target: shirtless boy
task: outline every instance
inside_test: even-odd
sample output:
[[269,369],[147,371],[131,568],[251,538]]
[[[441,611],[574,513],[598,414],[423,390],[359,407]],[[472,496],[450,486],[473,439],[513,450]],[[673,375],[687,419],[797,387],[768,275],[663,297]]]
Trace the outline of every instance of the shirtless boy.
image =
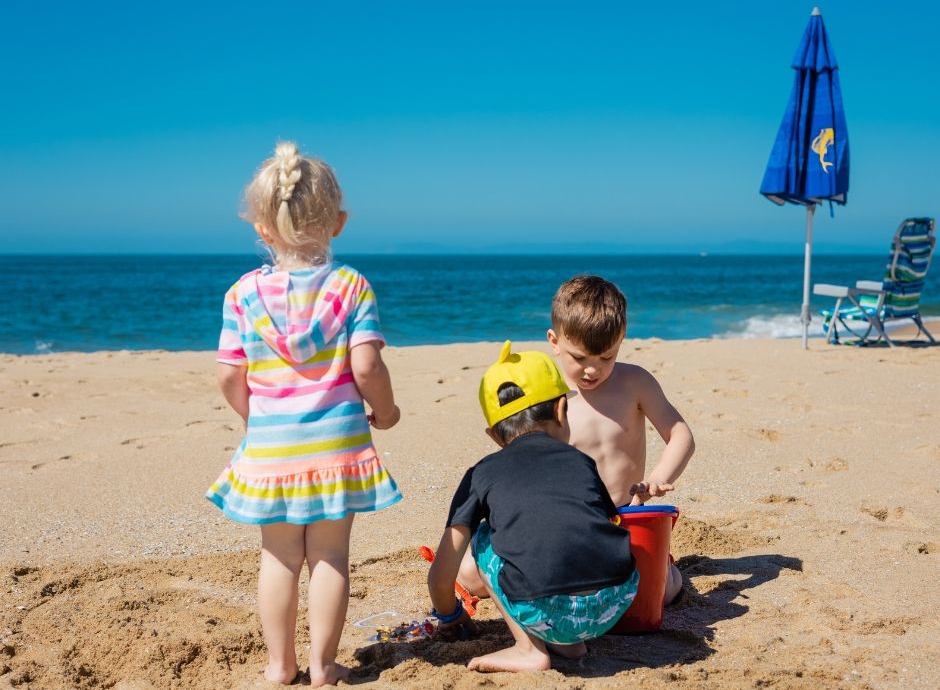
[[[680,414],[668,400],[656,379],[640,366],[617,361],[618,352],[626,331],[626,298],[614,284],[598,276],[578,276],[562,284],[553,299],[550,329],[547,336],[564,376],[577,394],[569,398],[570,443],[594,459],[600,475],[616,505],[640,505],[671,490],[692,456],[695,446],[691,430]],[[647,419],[666,443],[661,456],[648,474],[646,464],[646,425]],[[681,590],[681,575],[674,564],[668,570],[665,601],[670,603]]]

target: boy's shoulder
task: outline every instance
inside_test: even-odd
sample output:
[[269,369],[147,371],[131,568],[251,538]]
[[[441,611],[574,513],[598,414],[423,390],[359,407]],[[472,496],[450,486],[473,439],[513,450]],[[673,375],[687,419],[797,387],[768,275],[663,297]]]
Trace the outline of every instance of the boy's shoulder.
[[615,363],[614,369],[617,371],[632,375],[650,375],[647,369],[639,365],[627,362],[619,361]]
[[635,401],[638,405],[641,400],[660,395],[661,386],[654,376],[646,369],[638,365],[618,361],[614,366],[610,376],[591,392],[587,392],[586,396],[595,400],[596,404],[603,405],[605,400],[612,404],[632,406]]
[[648,370],[641,366],[625,362],[617,362],[614,366],[611,376],[604,383],[610,383],[616,386],[625,384],[634,385],[642,381],[655,381],[655,378]]

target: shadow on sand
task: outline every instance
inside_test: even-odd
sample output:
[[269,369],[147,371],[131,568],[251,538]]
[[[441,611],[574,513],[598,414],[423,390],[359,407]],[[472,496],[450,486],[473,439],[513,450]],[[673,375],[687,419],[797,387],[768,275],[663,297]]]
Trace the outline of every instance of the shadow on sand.
[[[641,667],[654,668],[699,661],[715,653],[710,643],[714,636],[714,625],[718,622],[739,617],[748,612],[746,591],[777,578],[783,570],[802,571],[802,561],[797,558],[775,554],[718,558],[703,556],[685,556],[676,562],[684,577],[684,586],[679,600],[666,608],[662,629],[652,633],[628,635],[610,635],[588,642],[588,655],[580,660],[552,657],[553,668],[564,675],[587,678],[612,676],[619,672]],[[464,665],[473,657],[489,653],[512,644],[512,639],[502,620],[487,620],[478,622],[478,634],[473,640],[458,642],[445,642],[434,639],[424,641],[376,644],[357,650],[356,657],[362,666],[355,671],[350,683],[374,681],[380,673],[410,659],[419,658],[435,666],[450,664]],[[707,592],[700,593],[690,579],[708,576],[711,585]]]

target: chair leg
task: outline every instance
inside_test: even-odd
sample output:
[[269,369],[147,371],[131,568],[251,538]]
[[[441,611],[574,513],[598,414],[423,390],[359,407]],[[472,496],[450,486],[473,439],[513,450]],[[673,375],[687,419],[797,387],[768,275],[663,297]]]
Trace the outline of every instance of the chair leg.
[[923,323],[919,315],[915,315],[911,317],[912,319],[918,327],[918,332],[915,337],[919,336],[922,331],[926,336],[931,344],[936,344],[936,341],[930,332],[926,328]]
[[[850,334],[854,339],[854,344],[861,345],[875,344],[880,341],[881,336],[877,339],[871,340],[870,337],[873,330],[877,330],[876,322],[872,320],[870,316],[866,314],[864,320],[859,320],[858,325],[853,326],[850,322],[850,319],[838,318],[838,322],[842,325],[844,331],[843,335]],[[833,342],[838,344],[838,335],[837,333]],[[865,327],[860,326],[863,322]]]
[[840,296],[836,301],[832,314],[829,320],[829,331],[827,334],[827,341],[831,344],[835,345],[839,343],[838,328],[838,323],[843,322],[839,315],[842,302],[842,298]]
[[877,315],[872,315],[869,319],[870,323],[879,334],[879,338],[872,343],[876,344],[882,340],[885,340],[890,347],[895,347],[896,343],[888,336],[881,318]]

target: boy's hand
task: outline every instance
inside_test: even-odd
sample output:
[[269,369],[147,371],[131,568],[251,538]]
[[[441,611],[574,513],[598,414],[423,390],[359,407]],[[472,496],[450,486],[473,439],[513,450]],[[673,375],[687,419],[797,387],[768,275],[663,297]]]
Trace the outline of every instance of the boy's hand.
[[631,486],[630,491],[632,498],[630,505],[635,506],[642,505],[651,498],[662,496],[674,489],[673,484],[658,484],[654,482],[641,482]]
[[477,628],[475,623],[468,613],[464,611],[462,616],[457,621],[447,624],[439,623],[435,635],[443,640],[448,642],[468,640],[477,635]]

